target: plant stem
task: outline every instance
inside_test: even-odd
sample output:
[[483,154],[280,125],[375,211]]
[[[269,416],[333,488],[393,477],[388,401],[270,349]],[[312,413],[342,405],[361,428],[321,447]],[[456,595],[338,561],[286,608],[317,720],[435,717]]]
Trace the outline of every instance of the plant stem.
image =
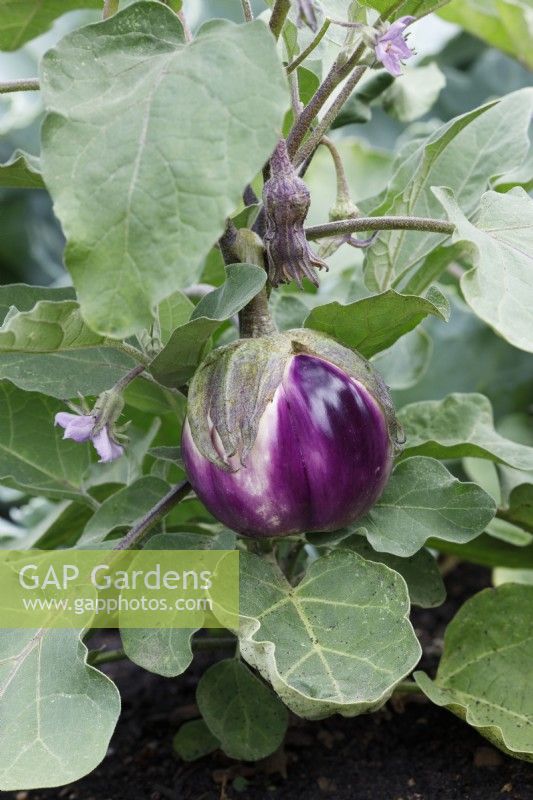
[[188,43],[192,42],[193,39],[192,32],[189,26],[183,8],[177,13],[178,19],[179,19],[183,29],[185,41]]
[[184,481],[171,489],[155,506],[147,512],[115,546],[113,550],[122,550],[135,549],[154,525],[155,525],[176,505],[190,492],[191,486],[188,481]]
[[135,347],[125,342],[121,342],[116,345],[121,351],[129,355],[134,359],[139,362],[146,368],[150,363],[150,359],[142,351]]
[[246,22],[250,22],[254,19],[252,10],[250,0],[241,0],[241,4],[244,18]]
[[280,35],[288,13],[290,9],[290,0],[276,0],[271,15],[269,25],[271,31],[276,39],[278,39]]
[[423,694],[422,689],[414,681],[410,680],[404,680],[399,683],[394,689],[394,694],[406,694],[410,693]]
[[102,17],[105,20],[117,13],[119,6],[119,0],[104,0],[104,3]]
[[451,235],[455,229],[454,224],[444,220],[403,216],[384,216],[380,217],[361,217],[353,219],[341,220],[314,226],[305,229],[307,240],[313,240],[345,233],[353,233],[358,231],[383,230],[414,230]]
[[322,26],[314,38],[306,48],[300,53],[298,57],[291,62],[287,67],[287,73],[289,74],[295,70],[310,54],[318,45],[327,31],[332,21],[326,18]]
[[321,142],[329,151],[333,161],[336,175],[336,193],[337,191],[336,203],[350,201],[350,191],[343,163],[339,152],[335,144],[329,137],[323,136]]
[[0,83],[0,94],[24,91],[37,91],[40,87],[38,78],[29,78],[27,79],[21,79],[10,81]]
[[364,73],[367,68],[365,65],[359,65],[352,73],[333,102],[308,139],[300,147],[293,157],[294,163],[299,164],[305,161],[313,152],[319,144],[324,135],[328,130]]
[[90,651],[88,655],[87,660],[90,665],[95,667],[104,664],[122,660],[128,657],[126,655],[122,648],[117,648],[119,649],[95,651]]
[[138,365],[132,369],[116,382],[112,389],[118,392],[122,392],[135,378],[143,372],[145,368],[144,365]]
[[239,313],[239,328],[241,338],[255,338],[272,334],[276,332],[276,328],[270,311],[268,298],[266,288],[263,288]]

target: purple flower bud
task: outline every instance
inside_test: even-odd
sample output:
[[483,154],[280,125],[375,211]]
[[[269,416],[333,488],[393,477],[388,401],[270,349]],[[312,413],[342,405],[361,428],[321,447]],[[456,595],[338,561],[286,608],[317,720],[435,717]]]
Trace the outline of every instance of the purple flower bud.
[[391,471],[397,427],[389,395],[382,381],[362,357],[321,334],[299,330],[230,345],[211,354],[192,381],[187,418],[183,433],[182,450],[187,473],[198,496],[215,516],[230,528],[249,537],[270,537],[310,531],[332,531],[349,524],[364,515],[381,494]]
[[315,255],[307,242],[303,226],[310,206],[310,193],[306,185],[296,172],[288,155],[285,140],[280,140],[270,160],[271,176],[264,186],[263,192],[266,226],[264,241],[267,255],[270,284],[275,287],[283,283],[289,283],[294,279],[300,288],[302,278],[307,277],[314,285],[319,286],[314,267],[328,269],[326,263]]
[[387,30],[379,35],[375,42],[375,53],[377,60],[381,62],[387,71],[396,77],[402,75],[402,62],[410,58],[414,53],[407,44],[404,33],[405,28],[413,22],[415,18],[411,16],[404,16],[395,21]]

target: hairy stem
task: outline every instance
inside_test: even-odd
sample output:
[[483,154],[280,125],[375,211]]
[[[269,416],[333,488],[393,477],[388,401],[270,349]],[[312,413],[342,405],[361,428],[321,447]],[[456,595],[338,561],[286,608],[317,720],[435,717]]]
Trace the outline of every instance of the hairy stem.
[[121,342],[116,345],[120,350],[133,358],[140,363],[145,367],[150,364],[150,359],[140,350],[132,345],[125,342]]
[[290,0],[276,0],[272,12],[270,19],[269,26],[275,38],[278,39],[280,35],[288,13],[290,9]]
[[241,0],[241,4],[243,13],[244,20],[247,22],[251,22],[254,18],[250,2],[250,0]]
[[183,481],[172,489],[132,527],[130,531],[115,545],[114,550],[122,550],[135,549],[145,537],[150,530],[176,505],[187,496],[191,489],[191,484],[187,481]]
[[0,82],[0,94],[24,91],[37,91],[40,87],[38,78],[29,78],[27,79],[22,79],[4,82]]
[[326,18],[322,26],[316,35],[307,47],[300,53],[298,57],[291,62],[287,67],[287,74],[293,72],[310,54],[318,45],[327,31],[332,21]]
[[454,232],[455,228],[454,224],[444,220],[418,217],[398,216],[384,216],[380,217],[362,217],[337,221],[309,227],[305,229],[307,240],[313,240],[336,235],[360,231],[381,230],[415,230],[427,232],[432,232],[450,235]]
[[350,192],[345,170],[340,154],[334,142],[329,137],[323,136],[321,142],[329,151],[333,161],[336,175],[337,195],[337,202],[342,201],[348,201],[350,198]]
[[177,14],[183,29],[185,41],[188,43],[192,42],[193,38],[192,33],[185,15],[185,13],[182,8]]
[[297,164],[304,162],[313,152],[338,115],[342,107],[348,99],[367,68],[365,65],[359,65],[352,73],[331,105],[310,136],[301,146],[295,154],[293,160]]
[[271,314],[266,288],[263,288],[239,313],[239,328],[241,338],[255,338],[272,334],[276,332],[276,327]]

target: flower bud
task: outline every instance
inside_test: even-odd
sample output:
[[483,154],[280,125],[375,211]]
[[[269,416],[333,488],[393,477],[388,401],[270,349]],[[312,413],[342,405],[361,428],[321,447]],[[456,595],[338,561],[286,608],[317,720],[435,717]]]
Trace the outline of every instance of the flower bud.
[[248,537],[269,537],[312,531],[332,531],[349,524],[364,515],[380,495],[390,474],[398,429],[387,387],[365,359],[325,335],[302,328],[256,339],[240,340],[212,352],[198,369],[190,386],[188,412],[182,439],[182,452],[189,479],[197,494],[214,516],[232,529]]
[[295,280],[301,289],[302,277],[306,277],[317,287],[318,281],[314,267],[328,269],[326,264],[313,253],[305,237],[304,224],[310,205],[310,193],[305,183],[297,174],[288,155],[285,140],[280,140],[270,160],[271,176],[264,186],[263,193],[266,227],[264,242],[266,248],[270,284],[275,287]]

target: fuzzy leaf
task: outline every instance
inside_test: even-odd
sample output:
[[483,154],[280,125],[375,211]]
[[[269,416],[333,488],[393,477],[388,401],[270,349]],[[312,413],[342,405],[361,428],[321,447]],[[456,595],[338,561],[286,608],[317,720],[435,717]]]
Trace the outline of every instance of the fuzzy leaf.
[[106,21],[87,26],[66,36],[42,60],[41,85],[48,114],[43,127],[42,172],[68,240],[65,258],[76,287],[84,317],[95,331],[121,339],[151,324],[154,306],[177,289],[199,280],[203,260],[224,230],[225,220],[239,204],[244,187],[257,173],[274,148],[288,102],[286,79],[270,31],[261,20],[244,26],[216,20],[204,26],[191,44],[185,44],[179,18],[161,3],[144,0],[129,6]]
[[[27,188],[34,189],[45,188],[41,175],[39,159],[21,150],[16,150],[8,161],[0,164],[0,188]],[[0,3],[0,13],[1,11],[1,1]]]
[[0,736],[0,788],[4,791],[61,786],[77,780],[93,770],[104,757],[120,711],[120,694],[109,678],[86,663],[87,649],[80,639],[80,631],[52,629],[3,630],[0,651],[0,710],[2,721]]
[[2,20],[0,31],[0,50],[17,50],[25,43],[45,32],[56,18],[69,11],[81,8],[101,9],[101,0],[45,0],[0,0],[0,16]]
[[524,760],[533,761],[533,674],[531,667],[533,660],[533,639],[531,625],[533,614],[533,586],[514,584],[507,584],[495,589],[484,590],[466,602],[447,628],[444,641],[444,650],[434,682],[423,672],[415,673],[415,679],[426,695],[439,706],[444,706],[473,726],[492,743],[507,754]]

